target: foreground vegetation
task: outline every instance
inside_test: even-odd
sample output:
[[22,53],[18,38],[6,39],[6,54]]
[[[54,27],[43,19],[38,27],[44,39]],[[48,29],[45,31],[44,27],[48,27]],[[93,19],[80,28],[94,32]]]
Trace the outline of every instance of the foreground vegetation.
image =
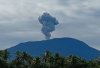
[[6,50],[0,50],[0,68],[100,68],[100,58],[93,60],[87,61],[84,59],[80,57],[78,57],[74,55],[70,55],[66,57],[62,56],[58,53],[56,53],[54,54],[49,51],[47,51],[42,55],[39,57],[34,57],[30,55],[26,52],[23,52],[17,51],[15,55],[16,56],[14,60],[13,58],[13,60],[9,62],[7,61],[10,57],[10,53]]

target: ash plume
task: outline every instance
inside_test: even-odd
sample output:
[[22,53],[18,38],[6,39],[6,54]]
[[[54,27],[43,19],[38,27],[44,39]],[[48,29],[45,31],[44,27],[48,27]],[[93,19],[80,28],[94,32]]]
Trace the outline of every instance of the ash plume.
[[41,15],[38,19],[39,21],[42,25],[42,29],[41,30],[43,34],[44,34],[46,39],[49,40],[51,36],[50,32],[54,31],[55,29],[55,25],[59,24],[58,20],[56,20],[56,18],[51,16],[51,15],[47,13],[43,13],[42,16]]

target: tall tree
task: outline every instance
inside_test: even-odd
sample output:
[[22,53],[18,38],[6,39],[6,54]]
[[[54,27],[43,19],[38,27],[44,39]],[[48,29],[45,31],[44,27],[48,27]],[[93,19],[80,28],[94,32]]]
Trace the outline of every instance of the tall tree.
[[8,49],[4,50],[4,54],[3,57],[7,62],[7,60],[10,56],[10,54],[8,50],[6,50]]

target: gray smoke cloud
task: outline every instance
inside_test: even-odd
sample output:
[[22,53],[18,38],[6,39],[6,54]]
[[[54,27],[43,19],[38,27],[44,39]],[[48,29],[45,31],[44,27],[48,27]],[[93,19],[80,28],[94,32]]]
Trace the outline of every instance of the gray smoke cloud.
[[42,33],[46,36],[44,37],[48,40],[49,38],[50,40],[51,34],[49,33],[55,30],[55,25],[59,24],[58,20],[56,20],[56,18],[51,16],[51,15],[47,13],[43,13],[43,15],[38,18],[39,21],[42,25],[42,30],[41,28]]

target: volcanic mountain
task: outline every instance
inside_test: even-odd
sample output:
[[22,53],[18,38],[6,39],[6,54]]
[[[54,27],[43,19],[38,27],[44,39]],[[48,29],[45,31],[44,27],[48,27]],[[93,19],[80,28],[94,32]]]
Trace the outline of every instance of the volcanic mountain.
[[53,39],[40,41],[28,42],[21,43],[15,46],[8,49],[10,51],[12,58],[15,56],[15,52],[19,50],[20,51],[25,51],[29,53],[30,55],[35,56],[41,56],[39,55],[44,54],[45,51],[48,50],[54,53],[58,52],[62,55],[67,56],[70,54],[77,55],[78,57],[82,57],[88,60],[93,59],[97,59],[99,57],[100,53],[100,51],[97,50],[89,46],[83,42],[76,39],[70,38],[57,38]]

